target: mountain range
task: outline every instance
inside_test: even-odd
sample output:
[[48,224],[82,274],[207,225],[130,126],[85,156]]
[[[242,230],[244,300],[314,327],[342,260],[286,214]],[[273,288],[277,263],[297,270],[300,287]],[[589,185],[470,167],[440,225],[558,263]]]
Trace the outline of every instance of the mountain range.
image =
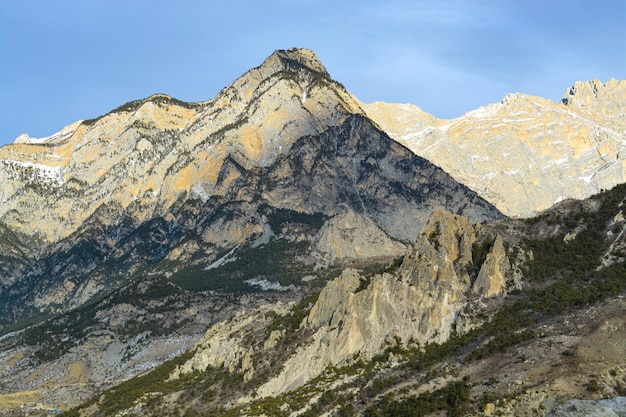
[[472,111],[457,119],[439,120],[414,105],[402,105],[379,102],[363,106],[367,114],[392,137],[419,155],[433,162],[511,217],[529,217],[542,211],[567,198],[585,198],[626,181],[626,165],[623,157],[626,144],[626,82],[612,79],[604,85],[598,80],[576,83],[567,90],[561,102],[555,103],[547,99],[518,93],[508,95],[500,102]]
[[[160,94],[125,104],[96,119],[79,121],[46,138],[21,137],[0,149],[0,363],[0,409],[39,412],[59,407],[68,415],[396,415],[402,407],[453,414],[545,415],[569,407],[568,401],[615,397],[616,404],[583,403],[591,408],[605,406],[619,411],[626,371],[624,351],[608,342],[602,360],[593,361],[584,337],[625,339],[626,325],[622,320],[626,252],[622,148],[626,142],[626,81],[577,82],[559,103],[518,93],[454,120],[439,120],[411,105],[360,102],[329,74],[312,50],[280,49],[207,102],[188,103]],[[568,366],[569,372],[551,375],[549,366]],[[488,368],[495,363],[505,364],[506,374]],[[596,334],[603,319],[610,335]],[[585,361],[593,362],[593,372],[577,365]],[[528,380],[514,379],[522,371]],[[555,326],[562,319],[573,325]]]

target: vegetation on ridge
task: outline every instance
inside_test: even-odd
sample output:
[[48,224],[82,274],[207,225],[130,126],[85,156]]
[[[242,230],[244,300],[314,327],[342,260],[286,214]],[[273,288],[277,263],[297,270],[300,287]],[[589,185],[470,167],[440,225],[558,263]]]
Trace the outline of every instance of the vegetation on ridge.
[[91,126],[104,117],[113,114],[125,112],[133,112],[140,108],[144,104],[148,102],[152,102],[160,106],[167,105],[173,105],[189,109],[195,109],[199,107],[200,103],[186,102],[162,93],[157,93],[143,99],[133,100],[125,103],[117,107],[104,115],[91,119],[84,120],[82,123],[87,126]]

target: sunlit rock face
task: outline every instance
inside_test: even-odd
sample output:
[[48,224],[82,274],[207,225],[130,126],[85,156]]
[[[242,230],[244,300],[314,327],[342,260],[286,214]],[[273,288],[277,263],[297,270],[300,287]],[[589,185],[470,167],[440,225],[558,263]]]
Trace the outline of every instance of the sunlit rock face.
[[325,223],[316,237],[315,248],[318,252],[331,259],[353,259],[383,257],[388,258],[401,256],[406,250],[404,245],[394,240],[382,230],[371,220],[353,211],[349,211],[334,217]]
[[134,217],[140,220],[166,214],[174,202],[183,195],[197,195],[204,199],[224,193],[224,189],[216,189],[218,176],[227,156],[246,169],[271,166],[280,155],[287,154],[295,140],[303,136],[316,134],[341,124],[348,115],[363,113],[355,100],[339,83],[333,82],[314,52],[307,50],[288,50],[275,52],[261,66],[250,71],[221,92],[215,99],[201,103],[184,103],[164,95],[155,95],[144,100],[128,103],[95,120],[75,122],[49,138],[35,139],[22,134],[14,144],[0,148],[0,180],[4,186],[0,189],[0,220],[22,233],[39,236],[47,242],[57,241],[75,232],[103,203],[119,205],[121,210],[132,210]]
[[378,123],[385,131],[419,155],[435,163],[461,182],[495,205],[506,215],[526,217],[550,207],[561,200],[569,198],[583,198],[626,181],[626,81],[612,80],[604,84],[596,80],[585,82],[578,82],[566,92],[563,100],[558,103],[538,97],[521,94],[509,94],[499,103],[491,104],[451,120],[439,120],[412,105],[379,103],[363,105],[369,117]]

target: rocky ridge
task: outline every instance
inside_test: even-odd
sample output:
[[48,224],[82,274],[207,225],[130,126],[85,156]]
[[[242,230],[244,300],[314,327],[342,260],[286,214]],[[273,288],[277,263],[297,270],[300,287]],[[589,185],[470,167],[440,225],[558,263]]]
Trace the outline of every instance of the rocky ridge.
[[[519,261],[526,262],[538,255],[520,248],[519,233],[546,239],[571,235],[567,240],[559,239],[564,246],[572,245],[585,229],[592,228],[591,224],[577,224],[576,216],[588,218],[603,207],[597,199],[583,202],[563,202],[537,221],[506,220],[474,226],[466,218],[443,211],[435,211],[413,246],[396,266],[381,273],[367,274],[348,268],[325,286],[300,323],[296,331],[303,335],[275,375],[252,392],[231,405],[241,412],[248,403],[256,404],[264,397],[289,402],[289,393],[302,392],[309,383],[323,390],[332,390],[358,377],[339,373],[325,387],[323,375],[333,369],[357,368],[385,351],[398,352],[389,355],[380,373],[392,376],[394,367],[402,368],[403,352],[432,344],[448,342],[453,334],[457,337],[471,332],[506,302],[509,290],[515,288],[514,299],[524,300],[519,291],[532,285],[519,269]],[[575,311],[565,312],[566,319],[543,317],[534,342],[522,343],[510,352],[499,350],[479,361],[466,362],[463,372],[471,373],[477,393],[496,389],[514,392],[509,400],[485,403],[484,415],[537,415],[538,410],[567,410],[569,405],[556,406],[572,395],[587,398],[586,378],[607,374],[615,383],[608,380],[595,389],[610,392],[623,376],[623,342],[618,335],[624,330],[623,315],[624,302],[622,296],[603,305],[586,306],[585,315]],[[264,358],[280,348],[286,332],[278,330],[266,331],[257,343],[244,342],[246,332],[238,323],[258,322],[267,327],[267,314],[256,310],[243,315],[248,321],[238,318],[215,327],[207,333],[195,356],[179,369],[174,376],[222,364],[237,373],[250,375],[264,367]],[[600,223],[604,229],[599,235],[608,238],[608,252],[614,252],[624,227],[622,212],[624,193],[613,192],[615,200]],[[459,380],[458,374],[444,373],[430,383],[416,382],[414,390],[420,393]],[[405,381],[400,388],[387,390],[387,395],[398,395],[401,401],[410,384]],[[605,340],[599,361],[593,349],[594,339]],[[570,222],[557,223],[553,220],[564,217],[571,218]],[[421,381],[413,369],[408,369],[410,377]],[[590,403],[588,409],[609,409]],[[442,369],[457,369],[448,362]],[[505,334],[507,330],[497,329],[495,335]],[[533,309],[524,307],[525,315]],[[578,334],[589,334],[588,340]],[[614,266],[624,261],[616,260]]]
[[496,206],[508,216],[528,217],[552,206],[559,201],[570,198],[581,199],[626,181],[626,163],[623,158],[626,139],[626,82],[613,79],[604,84],[598,81],[578,82],[568,90],[560,103],[519,93],[507,95],[502,101],[470,112],[456,119],[440,120],[412,105],[379,103],[362,105],[368,116],[378,123],[392,137],[404,144],[417,154],[433,162]]
[[[626,331],[623,276],[624,264],[618,244],[626,224],[623,217],[624,185],[586,201],[564,201],[536,218],[527,220],[508,219],[473,225],[466,218],[444,211],[436,211],[403,258],[374,273],[348,269],[326,284],[317,297],[308,296],[296,305],[279,303],[256,304],[212,327],[172,373],[166,374],[167,385],[150,384],[123,407],[103,408],[126,392],[122,387],[95,398],[102,407],[89,406],[78,409],[82,416],[108,415],[123,412],[145,415],[173,412],[206,412],[224,416],[247,415],[404,415],[407,410],[431,410],[424,415],[439,415],[445,410],[463,415],[529,416],[569,413],[574,409],[603,412],[620,411],[626,374],[623,337]],[[480,276],[490,275],[493,280],[481,286]],[[614,262],[601,266],[609,251]],[[505,277],[504,289],[499,276]],[[609,401],[596,400],[618,397]]]
[[[126,104],[97,119],[78,122],[45,139],[21,137],[14,144],[0,148],[0,202],[1,287],[0,296],[0,327],[7,334],[2,346],[20,346],[3,357],[11,372],[30,383],[10,379],[1,391],[16,389],[55,401],[65,395],[76,400],[149,369],[198,339],[198,327],[221,319],[227,308],[212,315],[195,305],[181,306],[189,291],[228,301],[248,292],[261,299],[267,289],[287,290],[286,300],[321,285],[337,263],[396,257],[414,240],[434,210],[445,208],[478,221],[503,217],[495,208],[435,166],[389,138],[364,116],[358,102],[338,83],[333,81],[311,50],[278,51],[206,103],[185,103],[161,94]],[[119,292],[130,285],[142,285],[157,282],[149,293],[155,300],[134,299]],[[49,380],[49,370],[76,362],[81,370],[78,383],[74,375]],[[90,361],[83,360],[90,348],[106,350],[108,356]],[[170,341],[160,339],[161,331],[171,332],[171,347],[158,349]],[[45,329],[43,340],[32,337],[38,328]],[[168,297],[161,292],[174,288],[181,292]],[[162,320],[169,325],[159,329],[154,320]],[[147,355],[138,355],[137,346],[144,346]],[[148,340],[133,338],[148,335]]]

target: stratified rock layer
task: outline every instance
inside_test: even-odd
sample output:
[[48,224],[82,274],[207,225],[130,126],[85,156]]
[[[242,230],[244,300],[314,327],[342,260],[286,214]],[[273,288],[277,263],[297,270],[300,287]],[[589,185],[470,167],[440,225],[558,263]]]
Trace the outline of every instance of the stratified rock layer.
[[184,103],[164,95],[156,95],[144,100],[129,103],[96,120],[77,122],[46,139],[32,139],[22,136],[14,144],[0,148],[0,180],[3,185],[0,191],[0,220],[18,232],[38,236],[46,242],[53,242],[71,235],[104,204],[117,205],[140,221],[157,216],[164,216],[181,196],[196,196],[204,200],[225,193],[224,186],[218,187],[220,180],[228,187],[229,178],[218,178],[228,157],[245,169],[270,166],[282,155],[287,154],[295,140],[303,136],[321,133],[330,127],[340,125],[349,115],[363,113],[357,102],[340,84],[333,82],[313,51],[305,50],[277,51],[261,65],[245,74],[211,101],[194,104]]
[[468,186],[509,216],[529,216],[568,198],[583,198],[626,181],[626,81],[611,80],[605,84],[596,80],[587,82],[578,82],[566,92],[565,97],[560,103],[523,94],[509,94],[499,103],[489,105],[452,120],[439,120],[412,105],[376,103],[363,106],[368,116],[378,123],[388,134],[408,147],[416,153],[441,167],[458,181]]

